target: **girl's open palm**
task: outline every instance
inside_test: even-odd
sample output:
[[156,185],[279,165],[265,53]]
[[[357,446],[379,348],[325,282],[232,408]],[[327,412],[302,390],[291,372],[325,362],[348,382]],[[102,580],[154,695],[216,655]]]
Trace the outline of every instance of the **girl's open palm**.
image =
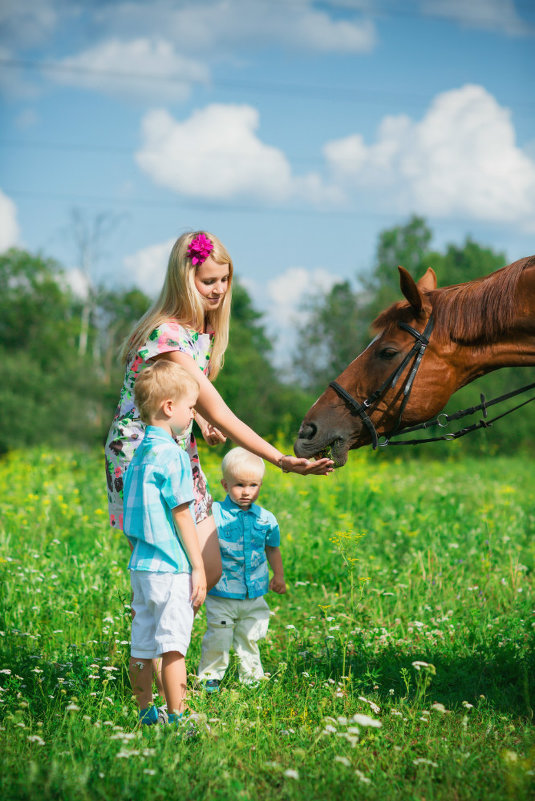
[[334,462],[330,459],[326,458],[322,458],[315,461],[311,461],[307,459],[288,455],[283,457],[282,462],[282,467],[285,472],[294,472],[303,475],[324,475],[328,474],[334,470]]

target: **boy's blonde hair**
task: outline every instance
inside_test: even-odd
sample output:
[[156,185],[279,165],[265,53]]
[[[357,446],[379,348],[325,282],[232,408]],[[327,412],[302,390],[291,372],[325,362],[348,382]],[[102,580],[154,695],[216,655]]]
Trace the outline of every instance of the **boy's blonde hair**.
[[265,464],[262,458],[241,447],[236,447],[229,451],[222,460],[221,468],[224,479],[235,478],[239,478],[241,474],[245,474],[257,476],[260,482],[263,478],[265,470]]
[[[199,332],[204,330],[205,320],[215,333],[208,375],[211,381],[215,379],[223,364],[225,351],[228,344],[233,270],[232,261],[226,249],[217,237],[205,231],[187,232],[179,237],[172,248],[163,287],[158,298],[133,328],[131,332],[122,345],[121,356],[127,363],[147,340],[152,331],[168,320],[175,320],[184,326]],[[214,247],[209,256],[219,265],[228,264],[229,270],[228,288],[219,306],[216,310],[206,312],[194,281],[197,268],[188,254],[188,248],[194,238],[202,234],[208,238]]]
[[151,364],[140,372],[135,382],[134,391],[135,403],[142,421],[148,424],[164,401],[168,399],[176,400],[181,399],[188,391],[198,395],[199,389],[199,384],[184,368],[169,360],[161,359]]

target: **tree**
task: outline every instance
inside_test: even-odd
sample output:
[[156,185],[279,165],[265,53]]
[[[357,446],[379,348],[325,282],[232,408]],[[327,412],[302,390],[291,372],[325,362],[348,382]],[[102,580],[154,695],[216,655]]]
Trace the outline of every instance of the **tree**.
[[79,333],[79,322],[74,319],[72,296],[61,288],[61,273],[59,265],[51,259],[31,255],[25,251],[13,248],[0,255],[0,343],[11,353],[24,352],[43,368],[48,368],[69,357]]
[[232,313],[230,331],[230,344],[225,356],[224,368],[217,378],[216,387],[234,413],[261,435],[273,439],[279,435],[289,438],[294,437],[306,408],[310,405],[311,399],[302,389],[288,386],[281,382],[270,360],[272,347],[261,321],[263,315],[254,309],[250,297],[244,287],[235,281],[233,287]]
[[0,256],[0,350],[4,378],[0,385],[0,406],[2,413],[0,428],[0,453],[12,448],[44,443],[66,444],[75,439],[86,439],[96,433],[95,422],[98,416],[99,399],[99,382],[95,380],[91,365],[79,357],[77,350],[80,322],[72,294],[62,287],[65,283],[59,265],[51,260],[13,248]]
[[347,280],[334,285],[326,295],[319,293],[309,296],[305,301],[302,308],[306,321],[298,328],[298,342],[293,361],[294,368],[303,387],[316,394],[324,389],[330,381],[337,376],[355,356],[359,349],[358,331],[361,326],[362,296],[355,292]]
[[398,266],[404,266],[416,280],[422,275],[430,264],[430,254],[429,247],[432,237],[432,231],[423,218],[413,215],[406,224],[385,230],[379,234],[375,261],[371,274],[358,276],[368,292],[370,297],[365,311],[368,324],[385,308],[400,299],[400,295]]
[[448,286],[473,280],[484,276],[506,265],[506,256],[501,252],[495,252],[490,248],[485,248],[474,242],[471,238],[467,237],[463,246],[447,244],[445,254],[431,253],[429,257],[429,265],[437,272],[438,286]]

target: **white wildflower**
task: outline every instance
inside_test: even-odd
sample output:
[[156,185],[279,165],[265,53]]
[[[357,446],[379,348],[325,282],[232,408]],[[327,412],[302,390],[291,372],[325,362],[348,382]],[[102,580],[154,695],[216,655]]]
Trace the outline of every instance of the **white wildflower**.
[[334,757],[334,761],[342,764],[347,767],[348,767],[352,766],[350,761],[347,757],[339,756],[338,755]]
[[427,765],[433,767],[438,767],[438,764],[428,759],[422,758],[418,758],[412,761],[415,766],[422,765]]
[[363,696],[359,696],[359,700],[360,700],[369,705],[372,711],[377,715],[380,711],[380,707],[372,701],[367,699]]
[[297,780],[299,779],[299,774],[297,770],[291,769],[287,769],[284,773],[283,775],[288,778],[291,778]]
[[367,715],[357,713],[352,717],[352,721],[358,725],[366,727],[379,728],[382,726],[381,722]]

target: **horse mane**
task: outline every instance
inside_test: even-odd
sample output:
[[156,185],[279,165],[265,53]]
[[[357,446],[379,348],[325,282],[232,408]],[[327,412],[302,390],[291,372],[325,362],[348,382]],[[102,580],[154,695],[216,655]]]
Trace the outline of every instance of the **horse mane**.
[[[435,318],[434,336],[443,340],[449,339],[463,344],[482,345],[490,344],[510,328],[513,322],[516,308],[516,292],[519,279],[524,269],[535,265],[535,256],[521,259],[482,278],[456,285],[437,289],[426,294],[432,305]],[[379,330],[401,319],[407,322],[414,319],[412,308],[408,303],[401,302],[393,305],[380,314],[372,324],[374,329]]]

